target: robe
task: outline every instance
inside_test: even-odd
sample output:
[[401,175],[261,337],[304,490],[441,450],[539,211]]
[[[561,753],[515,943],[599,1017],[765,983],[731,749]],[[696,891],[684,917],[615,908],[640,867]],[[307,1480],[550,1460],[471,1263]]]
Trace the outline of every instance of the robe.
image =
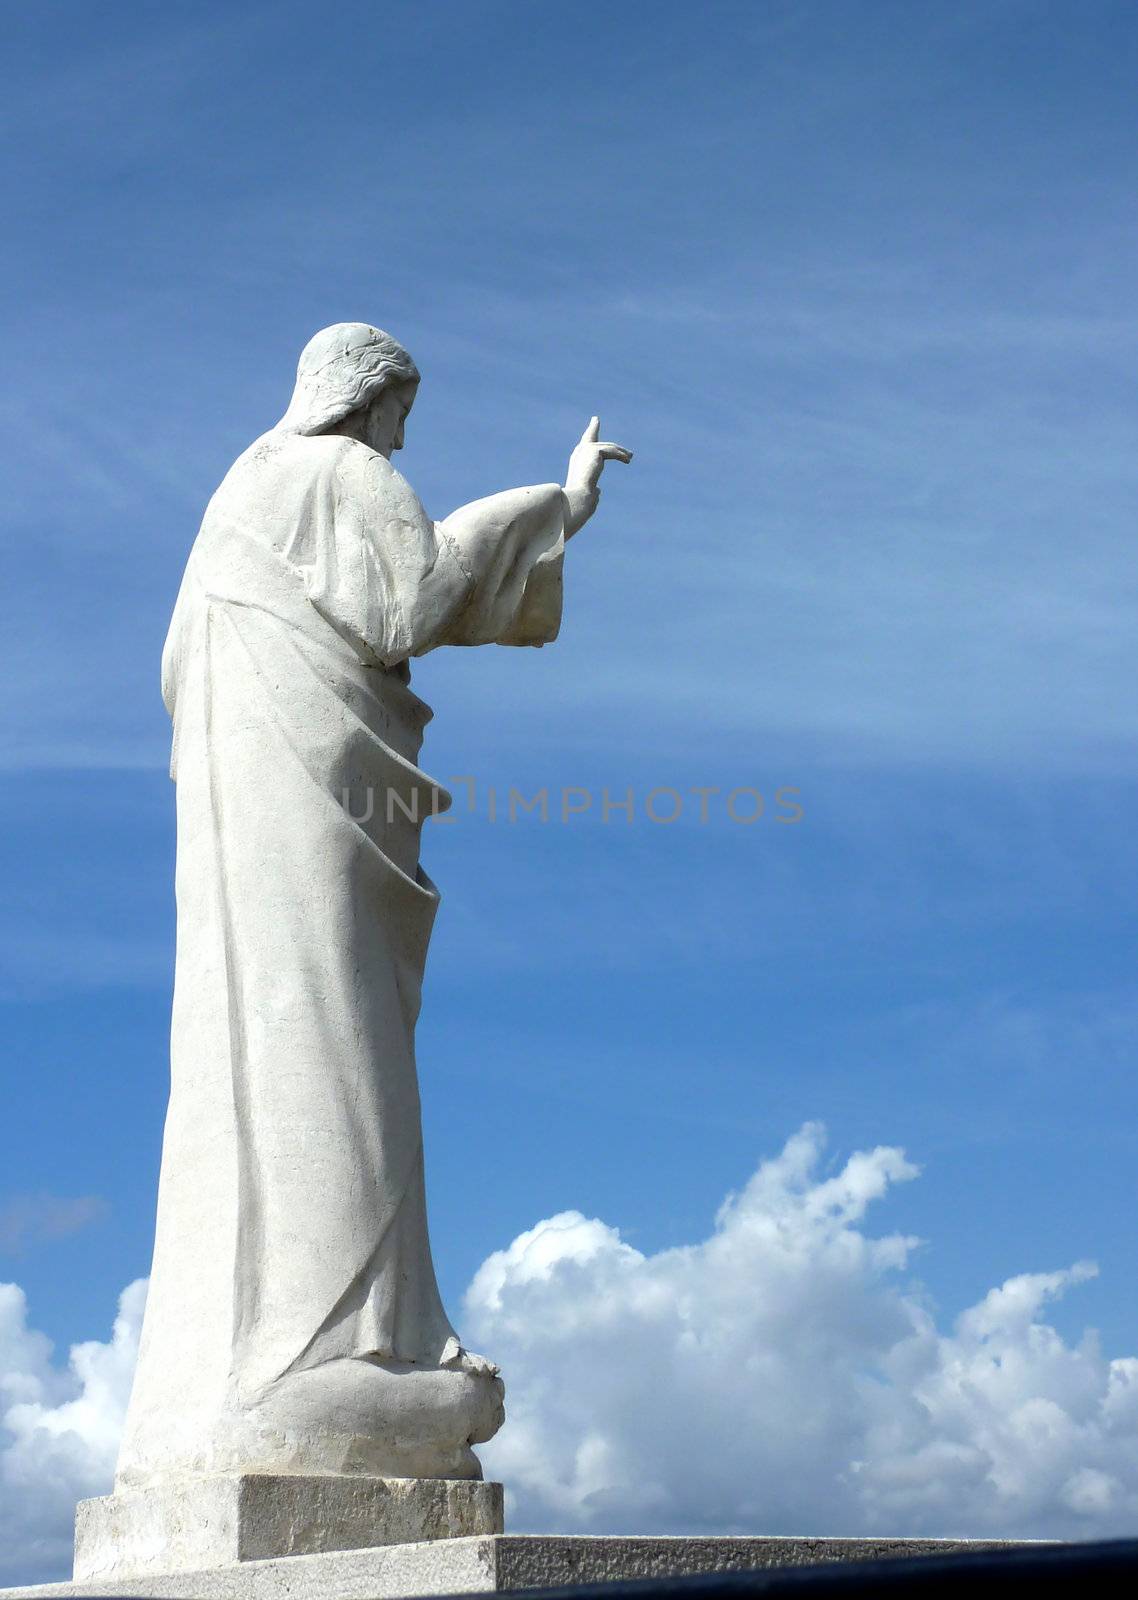
[[303,437],[274,430],[240,457],[210,503],[186,568],[163,659],[163,693],[174,726],[172,768],[177,787],[177,954],[171,1037],[171,1093],[164,1137],[154,1260],[140,1353],[119,1465],[120,1485],[172,1471],[211,1470],[214,1433],[294,1375],[346,1357],[437,1366],[458,1348],[438,1292],[428,1241],[414,1031],[438,891],[419,864],[420,824],[450,799],[417,764],[430,709],[410,688],[409,659],[444,644],[542,644],[555,638],[560,622],[565,500],[558,484],[518,489],[475,502],[435,524],[390,461],[344,436]]

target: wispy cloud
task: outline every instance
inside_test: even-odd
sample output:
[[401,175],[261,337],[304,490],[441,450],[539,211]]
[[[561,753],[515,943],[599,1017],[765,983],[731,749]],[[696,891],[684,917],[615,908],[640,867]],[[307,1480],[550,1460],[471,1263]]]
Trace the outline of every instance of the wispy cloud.
[[101,1220],[108,1213],[107,1201],[97,1196],[64,1197],[45,1193],[0,1198],[0,1253],[17,1254],[36,1244],[66,1237],[82,1230]]

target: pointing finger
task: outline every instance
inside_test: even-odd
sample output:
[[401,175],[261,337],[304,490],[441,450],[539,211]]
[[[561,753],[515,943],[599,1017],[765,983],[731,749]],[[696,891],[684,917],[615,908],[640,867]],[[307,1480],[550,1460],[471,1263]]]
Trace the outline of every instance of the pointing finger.
[[604,459],[620,461],[624,463],[630,463],[634,455],[631,451],[613,442],[604,442],[598,444],[597,448]]

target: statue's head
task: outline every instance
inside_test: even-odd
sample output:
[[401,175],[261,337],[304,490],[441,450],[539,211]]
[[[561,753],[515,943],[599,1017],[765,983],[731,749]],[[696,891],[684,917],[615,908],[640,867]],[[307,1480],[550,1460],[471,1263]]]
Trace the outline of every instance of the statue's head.
[[386,456],[403,445],[403,423],[413,401],[420,375],[409,354],[395,339],[381,330],[363,323],[340,323],[321,330],[307,343],[299,359],[296,384],[288,409],[276,429],[308,436],[336,432],[358,438]]

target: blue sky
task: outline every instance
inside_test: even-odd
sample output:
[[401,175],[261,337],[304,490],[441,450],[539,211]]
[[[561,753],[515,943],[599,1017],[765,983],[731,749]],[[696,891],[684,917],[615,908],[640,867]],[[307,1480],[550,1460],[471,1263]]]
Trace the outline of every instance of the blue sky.
[[165,1083],[172,940],[172,802],[157,661],[180,570],[206,500],[234,456],[285,409],[299,346],[322,324],[357,317],[391,329],[425,373],[401,466],[435,515],[502,486],[555,479],[591,411],[637,458],[606,473],[602,511],[571,549],[563,636],[544,652],[454,651],[417,664],[416,685],[436,709],[423,761],[501,787],[799,789],[803,822],[679,821],[491,824],[484,807],[426,835],[423,860],[443,891],[419,1037],[432,1223],[443,1290],[454,1307],[481,1261],[539,1220],[572,1208],[604,1219],[644,1253],[702,1238],[719,1203],[808,1120],[827,1124],[833,1162],[875,1143],[903,1146],[923,1175],[880,1203],[884,1225],[925,1239],[907,1269],[947,1319],[1008,1276],[1096,1260],[1101,1272],[1050,1314],[1067,1338],[1094,1324],[1109,1355],[1136,1350],[1134,836],[1138,583],[1134,561],[1138,14],[1124,2],[811,0],[695,5],[347,4],[43,4],[5,13],[5,465],[6,670],[0,693],[4,1091],[0,1148],[0,1275],[24,1286],[33,1323],[59,1345],[107,1335],[120,1290],[147,1270]]

